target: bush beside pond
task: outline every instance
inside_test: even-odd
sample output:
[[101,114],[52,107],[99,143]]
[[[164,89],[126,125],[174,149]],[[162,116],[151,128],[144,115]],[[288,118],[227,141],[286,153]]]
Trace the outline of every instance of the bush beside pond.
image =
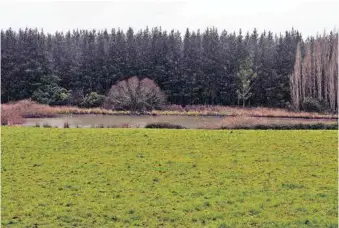
[[159,128],[174,129],[186,129],[186,127],[184,126],[179,125],[175,124],[167,123],[152,123],[148,124],[144,127],[147,128]]

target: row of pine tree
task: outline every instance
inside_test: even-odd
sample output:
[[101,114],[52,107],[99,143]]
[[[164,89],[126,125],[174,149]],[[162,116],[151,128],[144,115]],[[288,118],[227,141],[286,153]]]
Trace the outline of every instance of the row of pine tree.
[[182,105],[197,104],[222,105],[237,105],[241,103],[237,91],[241,83],[237,75],[243,63],[250,59],[250,68],[256,75],[251,84],[251,94],[246,101],[246,106],[257,106],[284,107],[291,102],[290,76],[293,73],[298,42],[301,47],[301,55],[305,56],[305,42],[300,33],[295,30],[287,31],[283,34],[274,34],[268,31],[260,33],[256,30],[245,33],[241,31],[235,32],[219,31],[215,28],[208,28],[204,31],[191,31],[187,29],[185,33],[181,34],[177,31],[164,31],[159,27],[134,32],[130,27],[127,31],[116,29],[100,31],[77,30],[52,34],[34,29],[27,28],[16,31],[9,29],[1,31],[1,102],[7,102],[30,98],[40,90],[39,97],[44,95],[41,91],[50,92],[50,90],[75,94],[84,97],[93,91],[104,96],[115,82],[134,76],[147,77],[155,81],[165,93],[169,103]]

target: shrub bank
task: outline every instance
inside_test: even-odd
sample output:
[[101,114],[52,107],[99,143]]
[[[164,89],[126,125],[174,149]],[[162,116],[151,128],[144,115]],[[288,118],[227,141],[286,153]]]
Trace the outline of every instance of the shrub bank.
[[252,130],[337,130],[338,128],[338,124],[326,124],[318,123],[316,124],[293,124],[287,125],[289,124],[283,125],[263,125],[263,124],[251,126],[240,126],[228,127],[224,126],[219,128],[220,129],[240,129],[247,130],[245,129]]

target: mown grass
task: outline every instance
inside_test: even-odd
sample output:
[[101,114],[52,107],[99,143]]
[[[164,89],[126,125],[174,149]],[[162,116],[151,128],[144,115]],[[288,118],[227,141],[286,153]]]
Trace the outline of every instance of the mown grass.
[[71,129],[2,127],[2,221],[3,227],[132,227],[136,226],[153,227],[338,227],[337,212],[338,207],[337,190],[337,131],[273,131],[235,130],[231,131],[140,129]]

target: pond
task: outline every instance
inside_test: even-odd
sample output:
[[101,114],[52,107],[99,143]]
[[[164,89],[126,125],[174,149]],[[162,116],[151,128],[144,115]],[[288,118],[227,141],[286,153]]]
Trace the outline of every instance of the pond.
[[116,116],[110,115],[66,115],[54,118],[26,118],[23,126],[34,126],[37,124],[43,125],[44,124],[48,124],[54,127],[64,128],[64,123],[68,123],[70,127],[78,127],[87,128],[102,125],[106,127],[111,126],[121,127],[123,126],[144,128],[146,124],[150,123],[163,122],[185,126],[185,127],[194,129],[201,128],[217,128],[223,126],[230,126],[236,124],[243,124],[247,125],[260,124],[295,124],[302,123],[306,124],[315,123],[336,123],[336,119],[315,119],[289,118],[249,117],[234,117],[202,116],[176,116],[164,115],[160,116],[140,115],[141,116],[127,115]]

